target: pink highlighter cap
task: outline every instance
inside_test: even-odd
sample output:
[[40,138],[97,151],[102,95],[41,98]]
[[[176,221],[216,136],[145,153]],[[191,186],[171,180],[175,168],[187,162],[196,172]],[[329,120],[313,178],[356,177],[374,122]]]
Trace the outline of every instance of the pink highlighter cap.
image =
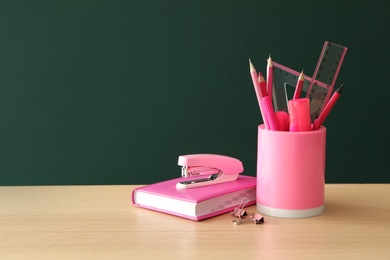
[[290,124],[289,128],[291,132],[304,131],[310,131],[311,129],[310,112],[310,103],[308,98],[299,98],[297,99],[289,100],[289,106]]

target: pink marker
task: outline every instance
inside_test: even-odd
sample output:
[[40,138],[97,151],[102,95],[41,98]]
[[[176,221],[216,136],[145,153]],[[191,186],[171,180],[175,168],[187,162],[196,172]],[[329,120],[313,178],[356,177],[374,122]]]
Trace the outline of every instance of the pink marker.
[[310,102],[308,98],[299,98],[297,99],[289,100],[289,106],[290,124],[289,128],[291,132],[305,131],[309,131],[311,130],[310,109]]
[[268,122],[267,123],[269,127],[268,129],[278,131],[279,129],[279,124],[275,115],[275,113],[274,109],[272,105],[271,98],[270,96],[265,96],[267,97],[263,97],[260,102],[261,109],[263,113],[264,118],[264,122]]

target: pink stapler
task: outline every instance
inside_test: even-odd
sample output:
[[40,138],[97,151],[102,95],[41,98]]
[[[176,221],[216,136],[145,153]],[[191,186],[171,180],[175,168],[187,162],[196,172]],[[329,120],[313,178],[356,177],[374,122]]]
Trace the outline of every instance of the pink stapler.
[[[193,154],[189,155],[183,155],[178,157],[178,165],[182,166],[182,177],[189,178],[189,180],[181,181],[177,183],[176,187],[180,189],[192,188],[236,180],[239,174],[244,170],[242,162],[235,158],[222,155],[212,154]],[[194,178],[192,177],[200,177],[201,178]]]

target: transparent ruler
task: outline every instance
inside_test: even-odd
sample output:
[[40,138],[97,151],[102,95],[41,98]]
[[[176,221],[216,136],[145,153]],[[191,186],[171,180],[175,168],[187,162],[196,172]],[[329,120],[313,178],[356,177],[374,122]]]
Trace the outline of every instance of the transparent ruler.
[[[331,96],[338,75],[347,50],[347,48],[339,45],[328,42],[325,42],[315,70],[313,77],[305,76],[305,79],[302,91],[305,92],[310,101],[311,117],[312,122],[318,117],[322,109]],[[273,80],[274,84],[273,89],[273,100],[276,111],[284,111],[288,112],[288,93],[291,87],[294,89],[298,80],[300,73],[275,62],[273,62]]]

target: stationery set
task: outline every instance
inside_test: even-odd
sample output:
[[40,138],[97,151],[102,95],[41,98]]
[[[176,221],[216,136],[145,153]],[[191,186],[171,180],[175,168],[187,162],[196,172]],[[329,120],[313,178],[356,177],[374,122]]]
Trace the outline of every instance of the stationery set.
[[[313,76],[311,77],[273,61],[270,56],[267,60],[266,76],[256,70],[254,64],[249,59],[249,69],[263,121],[258,127],[257,152],[257,177],[240,175],[245,170],[240,160],[225,155],[211,154],[192,154],[179,156],[178,165],[182,167],[181,177],[136,188],[132,192],[132,201],[134,205],[144,208],[198,221],[230,212],[237,218],[232,222],[237,225],[244,222],[265,223],[261,214],[285,218],[299,218],[316,216],[324,211],[325,161],[326,147],[326,128],[322,125],[342,93],[343,85],[333,91],[347,48],[327,41],[324,45]],[[258,213],[246,214],[244,207],[255,204]],[[294,93],[290,98],[288,92],[294,89]],[[300,160],[305,156],[305,164]]]

